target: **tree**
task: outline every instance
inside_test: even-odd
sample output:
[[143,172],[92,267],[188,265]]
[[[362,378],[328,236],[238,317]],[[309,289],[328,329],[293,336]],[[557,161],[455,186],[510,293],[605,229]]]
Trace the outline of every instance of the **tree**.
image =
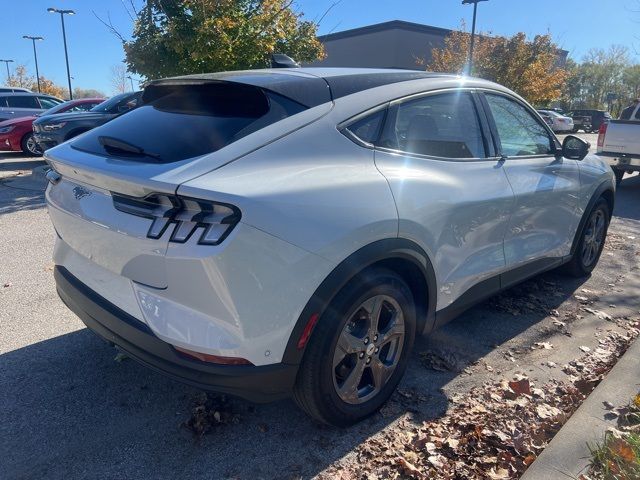
[[[27,88],[30,90],[36,92],[38,91],[38,84],[36,78],[28,74],[25,65],[20,65],[15,68],[13,75],[10,75],[6,85],[10,86]],[[51,80],[43,76],[40,76],[40,92],[44,94],[51,95],[55,97],[62,98],[68,97],[67,90],[61,86],[57,85]]]
[[571,108],[580,108],[609,109],[614,116],[619,114],[621,110],[629,101],[633,97],[640,93],[640,66],[631,64],[628,48],[623,46],[613,45],[607,49],[592,49],[586,55],[581,64],[573,63],[569,73],[569,78],[565,86],[564,97]]
[[115,94],[123,93],[128,91],[127,80],[127,67],[123,64],[117,64],[112,66],[110,70],[111,74],[110,79],[113,90]]
[[94,89],[84,89],[77,87],[73,89],[73,95],[74,99],[91,98],[106,98],[106,95],[101,91]]
[[302,14],[292,10],[292,0],[176,0],[168,2],[161,0],[147,0],[144,6],[137,14],[132,40],[127,41],[108,24],[111,29],[123,42],[128,70],[148,78],[157,78],[194,73],[267,67],[272,53],[284,53],[301,62],[308,62],[324,57],[323,45],[316,38],[317,23],[302,20]]
[[[494,37],[483,35],[476,37],[476,44],[473,61],[474,75],[505,85],[536,105],[545,105],[561,97],[562,89],[568,74],[560,65],[560,50],[553,42],[550,35],[537,35],[530,42],[524,33],[519,33],[511,37]],[[427,66],[429,70],[440,72],[462,73],[466,64],[470,43],[470,34],[464,31],[455,31],[446,38],[444,47],[432,49],[432,62]]]

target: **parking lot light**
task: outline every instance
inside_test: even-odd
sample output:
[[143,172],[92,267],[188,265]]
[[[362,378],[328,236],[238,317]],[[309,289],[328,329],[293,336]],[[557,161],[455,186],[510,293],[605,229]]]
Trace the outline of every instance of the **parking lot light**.
[[475,38],[476,21],[477,13],[477,7],[478,3],[484,1],[489,1],[487,0],[463,0],[462,3],[464,5],[469,4],[473,4],[474,6],[471,37],[469,53],[469,58],[467,64],[466,74],[469,75],[471,74],[473,65],[473,57]]
[[10,78],[9,63],[13,63],[15,61],[11,59],[0,59],[0,62],[5,62],[7,71],[7,81],[9,84]]
[[31,40],[33,44],[33,49],[35,61],[36,75],[37,79],[37,83],[38,93],[41,93],[40,84],[40,79],[38,65],[37,53],[35,43],[36,41],[40,41],[44,40],[44,38],[40,36],[35,36],[23,35],[23,38]]
[[67,73],[68,81],[69,95],[69,99],[72,100],[73,96],[71,84],[71,78],[69,64],[66,36],[64,17],[64,15],[75,15],[75,11],[68,9],[58,9],[50,7],[46,10],[50,13],[56,13],[60,14],[62,27],[63,39],[65,55]]

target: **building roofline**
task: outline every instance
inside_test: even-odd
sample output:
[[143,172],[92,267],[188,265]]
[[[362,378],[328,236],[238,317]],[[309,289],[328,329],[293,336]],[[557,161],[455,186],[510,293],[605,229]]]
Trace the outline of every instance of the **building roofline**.
[[[357,36],[365,34],[398,29],[423,33],[431,33],[435,34],[448,35],[454,32],[455,30],[427,25],[401,20],[394,20],[365,26],[319,36],[318,39],[322,42],[335,40]],[[562,52],[564,57],[568,57],[569,51],[558,47],[559,52]],[[501,37],[503,35],[488,35],[491,36]],[[483,37],[482,31],[478,35]]]
[[415,31],[425,33],[450,34],[452,30],[444,28],[431,26],[417,23],[400,20],[394,20],[375,24],[323,35],[318,36],[318,38],[321,42],[328,41],[356,36],[368,33],[372,33],[395,29],[399,29]]

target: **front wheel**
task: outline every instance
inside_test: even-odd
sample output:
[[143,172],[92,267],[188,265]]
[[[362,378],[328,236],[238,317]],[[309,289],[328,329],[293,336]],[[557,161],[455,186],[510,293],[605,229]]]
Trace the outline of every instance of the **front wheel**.
[[294,395],[297,404],[310,415],[321,422],[341,427],[353,424],[375,413],[390,397],[404,373],[415,336],[416,324],[416,310],[411,292],[403,279],[393,272],[385,269],[376,269],[364,273],[349,283],[335,298],[321,317],[311,338],[298,374]]
[[608,204],[604,198],[600,198],[589,213],[589,215],[580,235],[579,242],[571,260],[568,265],[568,270],[573,276],[580,277],[589,275],[593,270],[597,264],[603,249],[605,243],[611,214],[610,213]]
[[33,134],[30,132],[23,137],[21,141],[21,148],[23,152],[27,155],[34,156],[42,156],[42,151],[38,145],[35,141]]

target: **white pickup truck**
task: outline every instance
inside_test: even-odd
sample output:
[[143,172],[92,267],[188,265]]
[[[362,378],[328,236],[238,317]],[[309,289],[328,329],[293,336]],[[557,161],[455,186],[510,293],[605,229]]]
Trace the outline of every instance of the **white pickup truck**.
[[617,184],[619,184],[626,172],[630,173],[636,171],[640,171],[640,105],[638,105],[631,115],[630,120],[613,120],[608,123],[603,123],[600,128],[597,146],[597,153],[599,156],[608,157],[609,162],[615,174]]

